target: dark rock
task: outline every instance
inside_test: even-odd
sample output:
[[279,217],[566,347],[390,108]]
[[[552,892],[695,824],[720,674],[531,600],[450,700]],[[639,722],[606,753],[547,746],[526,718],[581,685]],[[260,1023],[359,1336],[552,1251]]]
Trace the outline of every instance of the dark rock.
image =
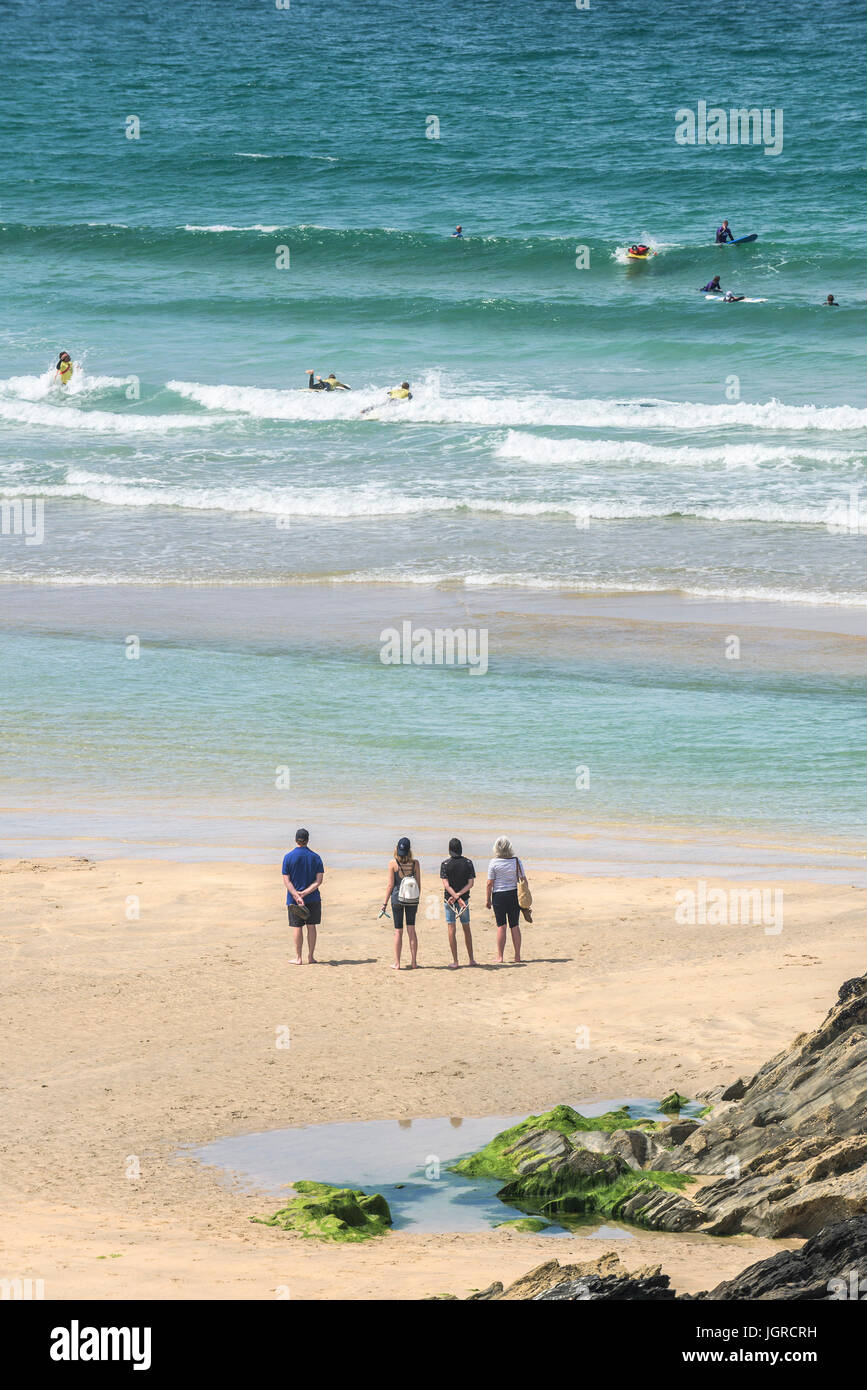
[[782,1300],[805,1301],[838,1301],[852,1298],[867,1300],[867,1216],[860,1215],[843,1222],[827,1226],[798,1249],[782,1251],[745,1269],[733,1279],[719,1284],[713,1290],[693,1296],[698,1300],[734,1300],[757,1301]]
[[595,1275],[559,1284],[535,1296],[535,1301],[563,1300],[568,1301],[671,1301],[675,1299],[675,1291],[669,1288],[669,1276],[659,1274],[648,1277],[628,1276],[603,1278]]
[[746,1094],[747,1084],[743,1079],[739,1079],[723,1090],[720,1096],[720,1100],[724,1102],[740,1100]]

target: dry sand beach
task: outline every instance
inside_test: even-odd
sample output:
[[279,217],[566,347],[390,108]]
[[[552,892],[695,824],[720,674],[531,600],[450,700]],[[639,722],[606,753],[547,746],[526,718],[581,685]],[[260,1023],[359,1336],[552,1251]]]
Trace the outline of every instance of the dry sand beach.
[[[586,1260],[616,1249],[629,1269],[661,1262],[680,1292],[708,1288],[782,1245],[762,1238],[636,1233],[629,1239],[519,1235],[509,1231],[424,1236],[397,1232],[359,1246],[327,1245],[249,1222],[281,1205],[272,1197],[244,1191],[182,1150],[223,1136],[334,1120],[539,1112],[560,1101],[697,1092],[754,1071],[768,1056],[823,1018],[841,980],[863,971],[864,892],[841,884],[784,882],[785,926],[774,936],[757,926],[684,926],[673,919],[678,880],[534,874],[538,921],[525,930],[526,966],[449,971],[444,923],[420,921],[420,971],[390,971],[392,932],[375,919],[384,874],[342,869],[327,873],[318,967],[292,968],[278,866],[58,859],[1,863],[3,968],[2,1257],[4,1270],[44,1280],[46,1298],[275,1298],[417,1299],[446,1292],[464,1297],[498,1278],[506,1282],[545,1259]],[[474,928],[480,962],[493,959],[493,929],[479,904]],[[125,917],[130,894],[141,900],[138,920]],[[575,1048],[578,1028],[589,1028],[590,1048]],[[275,1035],[288,1026],[292,1046],[278,1049]]]

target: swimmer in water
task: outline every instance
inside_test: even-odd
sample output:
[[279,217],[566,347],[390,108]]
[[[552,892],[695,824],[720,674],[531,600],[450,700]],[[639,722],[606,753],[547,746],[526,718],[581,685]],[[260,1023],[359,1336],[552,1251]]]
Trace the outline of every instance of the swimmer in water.
[[74,369],[74,365],[68,352],[64,352],[59,353],[59,357],[56,367],[56,379],[59,379],[61,386],[67,386],[73,374]]
[[455,230],[452,234],[452,238],[463,239],[463,232],[462,227],[459,223]]
[[722,293],[720,279],[720,275],[715,275],[710,282],[701,288],[701,292],[708,293]]
[[833,294],[828,294],[825,302],[826,306],[835,307],[841,307],[838,302],[835,298]]

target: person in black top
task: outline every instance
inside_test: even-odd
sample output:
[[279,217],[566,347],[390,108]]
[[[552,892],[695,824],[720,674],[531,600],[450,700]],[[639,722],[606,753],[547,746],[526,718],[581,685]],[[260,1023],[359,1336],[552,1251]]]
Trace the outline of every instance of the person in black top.
[[456,929],[456,917],[460,917],[470,965],[476,966],[470,927],[469,896],[475,881],[476,873],[473,862],[462,854],[462,844],[459,838],[452,838],[449,843],[450,857],[441,864],[440,875],[444,891],[446,920],[452,960],[449,969],[459,969]]

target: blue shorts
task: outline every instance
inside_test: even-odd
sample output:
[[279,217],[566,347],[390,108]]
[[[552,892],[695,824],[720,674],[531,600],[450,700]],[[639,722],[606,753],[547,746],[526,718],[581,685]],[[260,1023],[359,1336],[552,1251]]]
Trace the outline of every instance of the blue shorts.
[[[445,917],[447,925],[456,923],[456,914],[455,910],[447,900],[445,903]],[[460,921],[463,926],[468,926],[470,921],[470,911],[468,903],[460,913]]]

